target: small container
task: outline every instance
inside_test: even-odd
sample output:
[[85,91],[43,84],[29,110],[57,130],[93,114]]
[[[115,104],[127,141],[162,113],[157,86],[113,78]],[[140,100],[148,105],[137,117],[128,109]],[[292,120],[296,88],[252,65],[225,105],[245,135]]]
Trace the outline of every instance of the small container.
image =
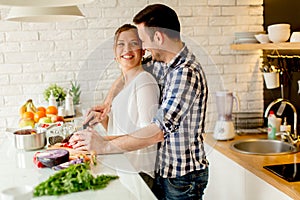
[[290,41],[291,43],[296,42],[300,42],[300,32],[294,32],[291,34]]
[[270,43],[269,37],[268,34],[256,34],[255,37],[257,41],[263,44],[266,43]]
[[289,132],[290,134],[291,130],[291,125],[289,125],[287,124],[287,120],[285,116],[283,125],[280,126],[280,131],[283,132]]
[[68,92],[66,97],[65,100],[65,113],[66,117],[73,117],[75,116],[75,112],[73,102],[73,98],[70,94],[70,92]]
[[45,130],[27,129],[23,129],[14,132],[14,140],[15,146],[17,149],[30,150],[35,150],[44,148],[47,142],[46,139],[46,132]]
[[64,116],[62,117],[66,116],[65,113],[65,108],[63,106],[59,106],[58,109],[58,116]]
[[277,88],[281,85],[280,84],[279,72],[264,72],[263,74],[267,90],[268,89],[272,89]]
[[51,89],[50,94],[48,101],[48,106],[53,106],[57,107],[57,104],[56,99],[53,94],[53,92]]
[[24,186],[20,186],[8,188],[1,191],[1,200],[28,200],[32,199],[33,195],[33,188],[30,186],[26,186],[26,185]]

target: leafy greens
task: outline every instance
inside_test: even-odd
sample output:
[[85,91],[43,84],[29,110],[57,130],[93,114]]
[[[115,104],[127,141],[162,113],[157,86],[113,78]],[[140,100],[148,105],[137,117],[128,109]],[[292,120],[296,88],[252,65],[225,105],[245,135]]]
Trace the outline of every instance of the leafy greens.
[[101,189],[106,187],[110,181],[118,178],[118,176],[108,175],[101,175],[94,177],[90,172],[88,164],[76,164],[57,172],[51,176],[45,181],[41,183],[34,188],[34,196],[36,197],[46,195],[61,195],[76,192],[88,190],[96,190]]

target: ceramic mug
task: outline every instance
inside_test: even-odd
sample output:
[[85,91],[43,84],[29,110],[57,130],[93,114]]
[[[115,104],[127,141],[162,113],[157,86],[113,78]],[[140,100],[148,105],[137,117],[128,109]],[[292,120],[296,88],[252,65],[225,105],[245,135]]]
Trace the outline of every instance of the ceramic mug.
[[26,186],[21,186],[13,187],[2,190],[0,196],[1,196],[1,200],[31,200],[33,196],[33,188],[25,185]]

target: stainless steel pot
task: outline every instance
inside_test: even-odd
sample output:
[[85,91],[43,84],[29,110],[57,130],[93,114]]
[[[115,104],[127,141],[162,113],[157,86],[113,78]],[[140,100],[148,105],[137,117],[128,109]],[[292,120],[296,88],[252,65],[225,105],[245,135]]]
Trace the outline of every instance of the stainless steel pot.
[[[14,140],[15,146],[17,149],[30,150],[35,150],[44,148],[47,142],[46,139],[46,131],[38,131],[35,129],[23,129],[14,132]],[[33,135],[32,132],[35,132]]]

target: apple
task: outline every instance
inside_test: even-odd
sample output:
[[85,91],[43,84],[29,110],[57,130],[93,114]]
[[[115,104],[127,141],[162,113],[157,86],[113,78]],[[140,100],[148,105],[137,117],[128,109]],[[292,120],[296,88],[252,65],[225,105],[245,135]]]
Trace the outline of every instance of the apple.
[[61,116],[60,116],[55,115],[51,116],[51,119],[52,123],[58,122],[61,121],[63,122],[64,120],[65,119]]
[[34,128],[35,124],[34,120],[26,118],[24,118],[20,120],[19,123],[19,127],[22,128],[29,126],[32,126],[30,127]]
[[39,119],[39,123],[52,123],[51,118],[49,117],[43,117]]

